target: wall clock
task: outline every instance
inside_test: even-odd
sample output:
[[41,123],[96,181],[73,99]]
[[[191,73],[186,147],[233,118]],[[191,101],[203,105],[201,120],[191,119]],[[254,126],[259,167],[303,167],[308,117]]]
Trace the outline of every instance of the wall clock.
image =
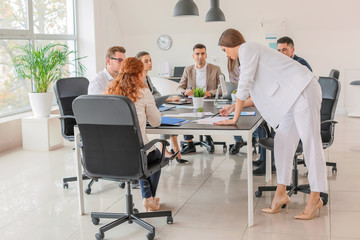
[[165,34],[160,36],[159,36],[157,40],[157,44],[160,49],[165,50],[169,50],[172,45],[172,40],[170,36]]

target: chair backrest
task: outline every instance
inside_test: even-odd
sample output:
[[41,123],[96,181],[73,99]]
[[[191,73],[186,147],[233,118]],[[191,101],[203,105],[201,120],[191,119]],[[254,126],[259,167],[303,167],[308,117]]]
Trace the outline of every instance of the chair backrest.
[[[54,90],[61,117],[68,116],[74,116],[72,108],[72,103],[74,99],[81,95],[87,95],[89,82],[86,78],[82,77],[74,77],[70,78],[65,78],[57,80],[54,85]],[[74,140],[74,132],[73,130],[76,123],[75,119],[69,118],[61,118],[61,124],[62,134],[65,139],[72,141]]]
[[330,72],[329,77],[332,77],[338,80],[339,80],[340,73],[339,70],[335,69],[332,69]]
[[82,142],[82,158],[84,170],[89,177],[97,177],[128,180],[142,178],[143,174],[144,161],[147,162],[146,153],[140,149],[144,146],[135,107],[133,103],[129,98],[122,96],[100,95],[87,95],[76,98],[73,103],[73,110],[80,133]]
[[[341,87],[339,82],[336,78],[328,77],[319,77],[319,83],[321,87],[322,91],[321,117],[321,122],[329,120],[334,120],[335,113],[339,97]],[[324,148],[329,147],[332,143],[334,139],[334,124],[329,123],[321,124],[321,134]]]

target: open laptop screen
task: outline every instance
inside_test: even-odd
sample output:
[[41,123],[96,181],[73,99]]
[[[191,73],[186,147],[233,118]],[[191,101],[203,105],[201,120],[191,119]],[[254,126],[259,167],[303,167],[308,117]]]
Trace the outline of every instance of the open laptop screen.
[[174,75],[172,76],[177,77],[182,77],[185,67],[174,67]]

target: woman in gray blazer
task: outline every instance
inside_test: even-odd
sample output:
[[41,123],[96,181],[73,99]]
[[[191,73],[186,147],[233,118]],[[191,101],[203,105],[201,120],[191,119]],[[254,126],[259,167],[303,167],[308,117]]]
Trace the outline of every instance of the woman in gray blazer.
[[[152,70],[152,61],[151,57],[149,53],[145,51],[140,51],[142,52],[137,53],[136,58],[140,59],[143,62],[144,66],[144,82],[151,92],[154,98],[161,97],[161,93],[157,90],[153,84],[149,75],[148,76],[148,72]],[[171,139],[171,142],[172,148],[170,153],[166,148],[165,156],[171,159],[175,158],[177,162],[182,163],[188,163],[188,160],[182,159],[180,148],[178,144],[177,135],[161,135],[160,137],[164,139]],[[180,101],[181,98],[178,96],[171,96],[166,99],[166,102],[169,102]],[[173,154],[178,153],[175,155]]]
[[322,207],[323,203],[319,193],[327,191],[327,181],[325,160],[323,152],[320,131],[320,112],[322,97],[321,89],[315,76],[306,67],[271,48],[255,43],[247,43],[239,31],[232,29],[228,29],[221,34],[219,45],[228,57],[228,66],[229,72],[233,72],[235,60],[240,62],[240,73],[235,104],[227,106],[220,110],[221,115],[225,116],[235,110],[234,118],[216,123],[220,125],[235,125],[238,120],[246,99],[250,95],[261,115],[273,128],[277,128],[274,143],[275,162],[277,170],[277,189],[271,207],[261,210],[266,213],[278,213],[282,205],[290,203],[290,199],[286,193],[286,186],[291,184],[291,175],[294,155],[300,139],[302,141],[306,165],[308,169],[308,178],[311,190],[310,196],[303,212],[295,216],[296,219],[312,219],[317,211]]

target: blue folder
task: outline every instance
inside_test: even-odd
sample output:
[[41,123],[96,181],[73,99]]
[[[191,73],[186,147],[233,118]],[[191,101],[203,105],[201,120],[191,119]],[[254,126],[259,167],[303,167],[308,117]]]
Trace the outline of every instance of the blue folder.
[[166,126],[179,126],[186,122],[188,122],[184,119],[181,119],[169,117],[166,117],[162,116],[161,119],[161,125]]

